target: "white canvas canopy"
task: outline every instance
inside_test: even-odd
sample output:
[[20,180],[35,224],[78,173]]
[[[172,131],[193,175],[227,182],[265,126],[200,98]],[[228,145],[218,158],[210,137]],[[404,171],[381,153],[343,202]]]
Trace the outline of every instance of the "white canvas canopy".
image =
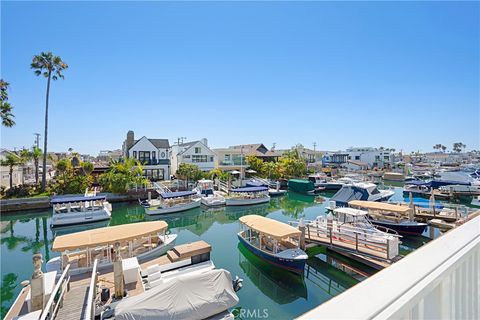
[[115,309],[115,320],[131,320],[178,319],[204,319],[215,315],[235,306],[240,301],[233,288],[231,276],[229,272],[223,269],[216,269],[207,272],[191,274],[180,276],[165,283],[161,284],[142,294],[127,299],[118,303]]

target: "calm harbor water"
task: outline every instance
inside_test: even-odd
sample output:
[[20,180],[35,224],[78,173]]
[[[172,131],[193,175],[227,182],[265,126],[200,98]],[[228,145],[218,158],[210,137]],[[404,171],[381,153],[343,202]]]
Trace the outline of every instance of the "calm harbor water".
[[[257,214],[286,222],[301,218],[312,219],[319,215],[324,214],[328,199],[332,194],[324,194],[319,197],[304,196],[298,194],[290,193],[282,198],[273,198],[270,204],[242,207],[225,207],[213,210],[197,209],[182,213],[155,217],[168,222],[171,233],[178,233],[177,244],[185,243],[202,239],[213,245],[212,259],[217,267],[229,270],[233,277],[237,275],[244,279],[244,286],[238,293],[241,302],[237,307],[268,316],[272,319],[290,319],[303,313],[349,288],[376,271],[335,254],[327,253],[321,248],[309,259],[303,276],[295,275],[272,266],[259,259],[238,243],[236,235],[239,229],[238,218],[248,214]],[[89,228],[138,222],[148,220],[141,207],[134,203],[123,203],[113,205],[112,220],[95,225],[65,228],[52,230],[50,226],[51,211],[29,212],[12,215],[1,215],[1,284],[2,318],[20,290],[20,282],[31,277],[32,270],[31,255],[37,251],[43,254],[45,262],[58,254],[50,250],[55,235],[81,231]],[[403,238],[401,253],[407,254],[430,240],[426,237]],[[397,188],[393,200],[403,200],[401,188]]]

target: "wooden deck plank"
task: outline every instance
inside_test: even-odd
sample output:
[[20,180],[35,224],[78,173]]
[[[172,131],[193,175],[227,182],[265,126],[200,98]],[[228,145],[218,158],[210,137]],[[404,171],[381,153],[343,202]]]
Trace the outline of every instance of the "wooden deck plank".
[[66,293],[63,302],[63,306],[59,309],[56,319],[70,319],[74,320],[79,319],[83,319],[86,311],[88,296],[89,286],[78,285]]

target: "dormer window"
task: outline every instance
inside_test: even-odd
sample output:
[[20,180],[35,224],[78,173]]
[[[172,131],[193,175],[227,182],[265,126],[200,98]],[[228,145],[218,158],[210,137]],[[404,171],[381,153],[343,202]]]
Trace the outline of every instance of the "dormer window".
[[195,147],[195,154],[200,154],[201,152],[201,148],[199,147]]

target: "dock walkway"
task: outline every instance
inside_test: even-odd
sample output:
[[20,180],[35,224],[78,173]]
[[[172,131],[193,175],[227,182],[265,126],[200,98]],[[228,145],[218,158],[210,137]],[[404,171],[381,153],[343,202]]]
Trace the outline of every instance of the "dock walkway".
[[59,310],[56,319],[80,320],[85,318],[86,312],[87,310],[89,286],[88,283],[78,283],[72,282],[72,288],[65,295],[63,302],[63,306]]

